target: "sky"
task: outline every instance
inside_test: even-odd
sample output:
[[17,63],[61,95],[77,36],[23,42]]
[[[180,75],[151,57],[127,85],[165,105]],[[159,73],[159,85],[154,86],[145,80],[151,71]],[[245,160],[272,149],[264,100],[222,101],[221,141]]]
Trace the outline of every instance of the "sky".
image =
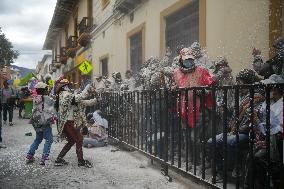
[[56,0],[0,0],[0,26],[8,39],[13,43],[14,49],[18,50],[20,54],[19,58],[15,61],[14,65],[35,69],[38,62],[42,59],[43,55],[51,52],[47,51],[43,51],[42,48],[52,17],[56,2]]

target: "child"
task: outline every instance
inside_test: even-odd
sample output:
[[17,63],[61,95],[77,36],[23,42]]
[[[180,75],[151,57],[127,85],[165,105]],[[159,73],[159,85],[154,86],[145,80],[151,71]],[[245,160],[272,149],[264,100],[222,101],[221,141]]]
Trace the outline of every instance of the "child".
[[33,98],[33,111],[31,120],[31,124],[32,124],[36,132],[36,137],[33,143],[30,147],[28,154],[27,152],[26,163],[30,163],[34,162],[34,156],[35,152],[38,148],[39,145],[42,141],[44,139],[46,140],[44,145],[42,157],[40,163],[41,165],[45,165],[45,161],[49,159],[48,158],[53,140],[53,138],[51,124],[53,120],[54,114],[55,116],[54,104],[53,100],[45,94],[47,90],[47,86],[44,82],[40,82],[35,85],[35,89],[37,94]]

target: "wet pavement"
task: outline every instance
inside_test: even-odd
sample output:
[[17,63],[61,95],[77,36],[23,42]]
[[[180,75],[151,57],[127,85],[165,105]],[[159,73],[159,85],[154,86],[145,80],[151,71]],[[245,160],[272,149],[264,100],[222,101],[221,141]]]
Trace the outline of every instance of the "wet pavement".
[[[75,147],[72,148],[65,158],[69,165],[61,167],[54,167],[54,161],[63,146],[65,142],[54,142],[51,151],[50,158],[45,166],[39,165],[43,144],[41,144],[35,156],[36,161],[32,164],[27,165],[25,162],[25,156],[30,144],[32,143],[35,137],[35,133],[32,127],[28,122],[28,120],[16,119],[14,126],[2,126],[2,136],[7,149],[0,149],[0,188],[7,189],[22,188],[20,189],[31,188],[35,188],[39,189],[44,188],[104,188],[128,188],[167,189],[196,188],[178,180],[174,179],[171,183],[161,174],[159,169],[157,169],[150,164],[148,159],[137,152],[117,151],[113,152],[115,147],[110,145],[106,147],[99,148],[83,149],[84,153],[84,157],[93,163],[94,167],[89,169],[87,168],[78,167],[76,158]],[[54,140],[56,140],[56,126],[53,127]],[[26,136],[24,135],[32,131],[32,136]]]

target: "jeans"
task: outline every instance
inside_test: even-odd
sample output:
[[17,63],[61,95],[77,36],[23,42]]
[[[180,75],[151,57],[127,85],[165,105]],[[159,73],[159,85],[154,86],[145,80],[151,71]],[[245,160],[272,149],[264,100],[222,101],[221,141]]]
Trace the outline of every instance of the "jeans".
[[7,112],[9,115],[9,122],[11,123],[13,119],[13,105],[5,103],[1,105],[3,105],[3,121],[5,121],[6,123],[7,119]]
[[[237,147],[236,135],[227,135],[227,154],[228,156],[227,161],[231,163],[234,163],[236,154],[236,145]],[[222,165],[223,143],[224,139],[223,136],[224,136],[222,132],[221,134],[217,135],[216,136],[216,147],[215,151],[216,157],[216,162],[218,170],[222,170]],[[246,134],[239,134],[239,143],[240,145],[244,144],[248,144],[249,138],[250,137]],[[213,141],[211,137],[207,142],[208,150],[209,150],[208,154],[212,154],[210,150],[214,149],[213,148]]]
[[75,143],[76,143],[76,152],[79,163],[81,161],[83,161],[83,152],[82,148],[83,142],[83,137],[81,133],[74,127],[74,121],[67,121],[65,125],[64,126],[63,133],[66,135],[68,143],[65,145],[58,156],[58,160],[59,158],[63,158]]
[[83,145],[84,147],[88,147],[88,145],[91,145],[91,147],[102,147],[106,145],[106,142],[104,141],[98,141],[97,139],[89,138],[84,138],[83,141]]
[[49,155],[51,146],[53,142],[53,137],[52,130],[51,126],[45,126],[47,127],[43,128],[43,131],[36,132],[36,137],[33,143],[30,147],[28,154],[33,156],[38,148],[39,144],[41,143],[44,138],[45,140],[45,142],[43,150],[43,157],[48,157]]

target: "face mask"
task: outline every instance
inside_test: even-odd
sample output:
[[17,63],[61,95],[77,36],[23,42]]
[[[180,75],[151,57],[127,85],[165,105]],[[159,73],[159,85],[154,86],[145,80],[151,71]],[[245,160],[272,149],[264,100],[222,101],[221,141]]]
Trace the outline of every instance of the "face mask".
[[194,60],[192,59],[185,59],[187,60],[183,60],[183,67],[188,68],[193,68],[194,66]]

